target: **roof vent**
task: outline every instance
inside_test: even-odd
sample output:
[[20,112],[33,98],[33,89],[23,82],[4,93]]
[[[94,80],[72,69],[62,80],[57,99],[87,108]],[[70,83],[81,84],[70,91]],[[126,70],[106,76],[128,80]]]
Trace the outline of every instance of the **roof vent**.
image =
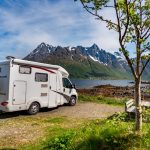
[[11,56],[7,56],[6,59],[8,60],[15,59],[15,57]]

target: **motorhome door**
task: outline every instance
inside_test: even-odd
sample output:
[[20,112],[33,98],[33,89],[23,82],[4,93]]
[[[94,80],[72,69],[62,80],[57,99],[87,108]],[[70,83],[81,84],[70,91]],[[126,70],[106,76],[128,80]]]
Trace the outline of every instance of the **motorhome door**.
[[67,78],[63,78],[63,91],[64,97],[68,102],[70,99],[70,97],[72,89],[72,85],[69,79]]
[[57,84],[57,79],[56,74],[51,73],[50,75],[50,79],[49,83],[50,81],[49,88],[49,108],[57,106],[57,100],[56,102],[57,98],[57,86],[56,82]]
[[5,65],[0,65],[0,102],[5,101],[3,100],[8,100],[9,94],[8,90],[9,92],[9,73],[10,69],[9,68],[9,64],[3,64]]
[[27,85],[26,81],[14,81],[13,88],[13,103],[14,105],[25,104],[26,100],[26,89]]

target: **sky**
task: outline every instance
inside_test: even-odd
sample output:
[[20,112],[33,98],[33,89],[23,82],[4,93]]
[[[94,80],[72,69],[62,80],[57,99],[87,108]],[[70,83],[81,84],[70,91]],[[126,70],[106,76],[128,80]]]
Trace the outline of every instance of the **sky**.
[[[57,46],[74,46],[81,45],[87,47],[91,46],[94,42],[101,48],[113,53],[113,52],[118,50],[119,46],[118,41],[118,35],[114,32],[107,29],[105,24],[97,20],[91,15],[86,12],[83,8],[80,2],[74,2],[74,0],[0,0],[0,60],[5,59],[5,57],[9,55],[13,56],[17,58],[22,58],[24,57],[37,47],[40,43],[44,42],[50,45]],[[114,18],[114,14],[110,11],[104,11],[102,12],[106,17]]]

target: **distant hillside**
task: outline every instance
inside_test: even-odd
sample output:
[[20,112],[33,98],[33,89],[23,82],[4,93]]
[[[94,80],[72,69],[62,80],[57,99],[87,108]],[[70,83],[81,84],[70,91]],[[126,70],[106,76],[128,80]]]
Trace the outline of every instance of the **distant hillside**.
[[126,62],[123,57],[120,53],[116,52],[113,54],[110,53],[105,50],[101,49],[95,44],[94,44],[90,47],[76,46],[78,47],[63,47],[59,46],[55,47],[54,46],[43,43],[42,42],[39,46],[23,59],[28,60],[52,64],[56,64],[61,66],[65,68],[69,72],[71,77],[74,78],[104,78],[119,79],[123,79],[130,78],[131,76],[129,72],[129,69]]

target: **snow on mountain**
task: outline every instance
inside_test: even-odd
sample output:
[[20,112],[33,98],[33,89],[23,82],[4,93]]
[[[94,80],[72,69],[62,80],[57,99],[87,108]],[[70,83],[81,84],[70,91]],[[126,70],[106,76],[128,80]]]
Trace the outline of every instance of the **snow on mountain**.
[[69,51],[73,51],[77,48],[69,46],[64,48],[68,49]]
[[[89,58],[93,61],[95,62],[99,62],[100,64],[116,67],[124,68],[124,63],[122,62],[125,62],[123,56],[118,52],[116,52],[113,54],[110,53],[105,50],[101,49],[95,44],[94,44],[90,47],[85,47],[81,46],[73,47],[69,46],[67,47],[63,47],[59,46],[55,47],[51,45],[43,43],[40,44],[40,45],[27,56],[26,55],[25,59],[30,60],[37,61],[39,62],[49,57],[49,59],[52,57],[58,59],[69,59],[77,61],[82,61]],[[121,63],[118,62],[122,61],[121,62]]]
[[94,61],[100,61],[90,55],[88,56]]
[[27,57],[28,57],[28,59],[32,60],[36,61],[34,60],[39,61],[45,58],[53,51],[55,51],[56,47],[51,46],[53,45],[44,44],[46,43],[42,43],[38,46],[37,47],[37,48],[32,51]]
[[123,55],[124,54],[122,54],[118,52],[114,52],[114,54],[118,60],[120,60],[124,61],[125,59]]

